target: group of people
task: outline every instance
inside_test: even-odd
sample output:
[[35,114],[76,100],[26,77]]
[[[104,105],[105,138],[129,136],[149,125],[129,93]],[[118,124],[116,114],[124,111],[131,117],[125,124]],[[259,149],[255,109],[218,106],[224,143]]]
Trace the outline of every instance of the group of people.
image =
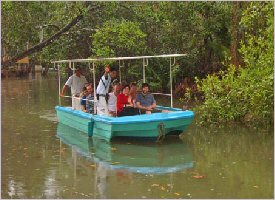
[[[76,68],[75,72],[67,81],[64,86],[60,95],[64,96],[69,87],[71,88],[72,100],[72,107],[75,109],[81,110],[85,112],[90,113],[101,115],[112,116],[129,116],[141,114],[151,114],[156,107],[156,101],[153,96],[150,92],[150,87],[148,83],[143,83],[141,92],[138,89],[136,83],[126,84],[120,84],[117,80],[111,81],[117,77],[118,72],[116,68],[106,66],[104,75],[100,79],[99,83],[96,90],[96,96],[97,100],[96,111],[94,107],[94,94],[93,85],[88,83],[85,77],[81,73],[80,68]],[[108,91],[112,85],[112,92]]]

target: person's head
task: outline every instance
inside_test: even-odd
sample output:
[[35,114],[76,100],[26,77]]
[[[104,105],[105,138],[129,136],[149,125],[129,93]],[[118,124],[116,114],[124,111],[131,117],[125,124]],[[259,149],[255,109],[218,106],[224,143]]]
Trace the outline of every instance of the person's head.
[[120,83],[119,82],[115,82],[114,84],[113,82],[113,91],[118,94],[120,93],[121,87]]
[[116,78],[117,76],[118,71],[117,68],[113,67],[111,67],[110,70],[110,74],[111,78]]
[[130,85],[130,93],[136,93],[137,91],[137,86],[135,82],[132,82]]
[[92,94],[93,92],[93,86],[90,84],[89,83],[86,87],[88,92],[88,94]]
[[143,83],[142,86],[142,91],[145,95],[146,94],[149,92],[150,88],[148,83]]
[[75,74],[78,76],[82,75],[81,74],[81,68],[78,66],[76,66],[75,69]]
[[88,95],[88,92],[86,87],[83,87],[82,92],[83,95],[86,96]]
[[130,86],[129,85],[125,85],[123,88],[123,94],[124,94],[128,95],[130,90]]

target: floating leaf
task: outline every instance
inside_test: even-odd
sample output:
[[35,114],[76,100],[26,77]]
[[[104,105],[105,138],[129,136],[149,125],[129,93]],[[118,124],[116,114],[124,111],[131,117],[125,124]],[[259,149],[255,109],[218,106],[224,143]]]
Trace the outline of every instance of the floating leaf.
[[175,192],[174,194],[178,196],[181,195],[179,193]]
[[203,175],[196,175],[192,177],[196,179],[202,179],[206,177]]

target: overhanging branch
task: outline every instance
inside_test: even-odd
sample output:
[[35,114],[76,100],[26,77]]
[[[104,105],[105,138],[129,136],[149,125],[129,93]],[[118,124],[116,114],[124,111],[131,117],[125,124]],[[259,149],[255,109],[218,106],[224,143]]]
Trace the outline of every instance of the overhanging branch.
[[81,14],[76,17],[68,24],[55,34],[46,40],[38,44],[23,52],[16,55],[10,59],[4,62],[2,62],[2,66],[5,67],[7,67],[11,65],[21,59],[27,56],[39,51],[45,47],[49,45],[59,38],[60,36],[66,32],[72,27],[78,23],[83,17],[83,14]]

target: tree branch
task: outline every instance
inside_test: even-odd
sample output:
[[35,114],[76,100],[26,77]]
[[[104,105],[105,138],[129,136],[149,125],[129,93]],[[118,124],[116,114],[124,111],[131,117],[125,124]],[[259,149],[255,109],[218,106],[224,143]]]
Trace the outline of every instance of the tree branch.
[[21,59],[25,57],[41,50],[45,47],[49,45],[59,38],[60,36],[66,32],[72,27],[78,23],[83,18],[83,14],[81,14],[76,17],[68,24],[55,34],[46,40],[38,44],[23,52],[16,55],[10,59],[4,62],[2,62],[2,67],[7,67]]

